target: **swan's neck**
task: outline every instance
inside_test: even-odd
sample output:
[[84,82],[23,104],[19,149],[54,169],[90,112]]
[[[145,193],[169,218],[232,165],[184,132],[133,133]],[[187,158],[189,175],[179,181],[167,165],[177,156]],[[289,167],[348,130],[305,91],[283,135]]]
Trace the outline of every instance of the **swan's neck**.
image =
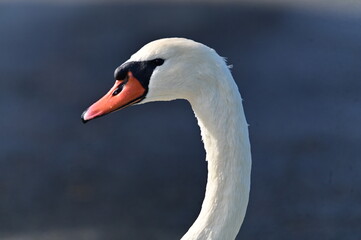
[[248,202],[250,187],[251,159],[250,147],[248,133],[248,127],[243,110],[241,97],[231,75],[227,69],[227,73],[217,77],[223,78],[217,86],[210,87],[201,92],[198,96],[190,100],[190,102],[195,113],[201,130],[202,137],[205,147],[208,164],[208,175],[206,191],[201,211],[198,217],[187,233],[183,236],[182,240],[234,240],[244,219]]

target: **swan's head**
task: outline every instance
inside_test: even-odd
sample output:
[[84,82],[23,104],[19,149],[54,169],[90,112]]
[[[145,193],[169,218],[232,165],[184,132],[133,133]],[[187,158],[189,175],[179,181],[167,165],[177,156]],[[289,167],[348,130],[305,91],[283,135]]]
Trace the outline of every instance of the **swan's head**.
[[213,80],[210,76],[214,70],[211,66],[215,66],[219,65],[219,58],[215,51],[202,44],[187,39],[179,38],[168,38],[154,41],[149,43],[143,47],[128,60],[116,69],[114,75],[115,79],[115,83],[108,93],[86,110],[82,115],[83,122],[99,117],[134,104],[156,101],[166,101],[176,99],[190,99],[195,96]]

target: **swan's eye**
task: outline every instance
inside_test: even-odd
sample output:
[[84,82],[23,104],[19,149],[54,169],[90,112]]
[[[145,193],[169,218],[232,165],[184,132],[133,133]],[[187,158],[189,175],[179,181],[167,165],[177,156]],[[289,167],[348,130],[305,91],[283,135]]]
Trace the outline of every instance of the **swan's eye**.
[[164,63],[164,59],[158,58],[156,59],[153,60],[153,61],[156,66],[160,66]]

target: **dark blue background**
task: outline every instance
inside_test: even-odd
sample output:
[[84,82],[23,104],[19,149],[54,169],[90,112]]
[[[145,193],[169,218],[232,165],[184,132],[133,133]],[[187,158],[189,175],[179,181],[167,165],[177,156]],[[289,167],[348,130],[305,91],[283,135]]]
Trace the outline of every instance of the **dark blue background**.
[[268,8],[241,5],[169,4],[118,4],[88,5],[0,4],[0,239],[13,239],[179,239],[198,215],[203,197],[206,180],[206,162],[197,124],[188,103],[184,101],[153,103],[129,108],[84,125],[80,121],[81,112],[113,86],[113,70],[147,42],[164,37],[178,36],[190,38],[208,45],[227,58],[244,99],[244,105],[250,128],[253,157],[252,190],[248,212],[243,226],[237,239],[317,240],[322,239],[359,239],[361,235],[361,170],[360,151],[361,129],[361,17],[347,13],[280,7]]

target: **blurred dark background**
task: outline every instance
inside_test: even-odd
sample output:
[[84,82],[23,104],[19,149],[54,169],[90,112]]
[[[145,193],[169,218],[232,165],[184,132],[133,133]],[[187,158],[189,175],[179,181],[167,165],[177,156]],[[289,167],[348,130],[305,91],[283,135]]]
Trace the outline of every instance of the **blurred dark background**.
[[142,239],[180,239],[198,215],[204,194],[206,179],[206,161],[198,127],[188,103],[184,101],[153,103],[129,108],[84,125],[80,122],[80,113],[112,86],[114,69],[147,42],[164,37],[178,36],[190,38],[208,45],[227,58],[243,97],[245,109],[250,128],[253,157],[252,190],[247,216],[237,239],[291,239],[295,240],[332,239],[355,240],[361,238],[361,148],[361,18],[358,12],[344,9],[289,5],[180,3],[97,3],[88,4],[6,3],[2,2],[0,9],[0,239],[8,240],[79,239],[93,240]]

